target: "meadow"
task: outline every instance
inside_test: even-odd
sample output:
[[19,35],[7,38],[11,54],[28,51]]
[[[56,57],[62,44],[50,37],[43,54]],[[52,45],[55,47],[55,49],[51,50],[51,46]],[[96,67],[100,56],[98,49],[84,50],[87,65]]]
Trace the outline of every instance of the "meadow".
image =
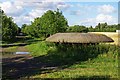
[[76,46],[76,44],[74,47],[70,45],[60,45],[56,47],[55,44],[47,43],[43,41],[44,42],[35,43],[37,44],[32,44],[28,46],[26,46],[30,51],[32,55],[36,57],[38,62],[40,61],[43,63],[50,64],[49,67],[55,67],[55,69],[49,71],[49,69],[44,72],[44,71],[40,74],[31,75],[30,77],[33,78],[99,78],[97,79],[104,78],[118,78],[118,46],[114,45],[106,44],[92,45],[82,46],[84,45],[78,46],[80,45]]
[[[20,58],[22,61],[6,63],[3,63],[3,75],[4,79],[10,79],[14,77],[15,78],[21,79],[30,78],[28,79],[35,78],[43,78],[41,79],[50,78],[57,78],[62,79],[60,78],[78,79],[76,78],[83,79],[105,79],[103,80],[110,79],[118,79],[118,52],[119,46],[110,44],[99,44],[93,45],[91,44],[87,45],[81,44],[77,45],[61,44],[50,43],[45,41],[43,41],[40,39],[31,39],[25,42],[29,43],[28,45],[22,46],[23,48],[28,50],[31,54],[29,55],[33,57],[32,59],[22,59]],[[19,46],[13,46],[11,47],[4,48],[6,52],[12,51],[11,52],[17,51],[17,50]],[[20,57],[15,57],[17,58],[11,58],[11,60],[13,59],[17,59]]]

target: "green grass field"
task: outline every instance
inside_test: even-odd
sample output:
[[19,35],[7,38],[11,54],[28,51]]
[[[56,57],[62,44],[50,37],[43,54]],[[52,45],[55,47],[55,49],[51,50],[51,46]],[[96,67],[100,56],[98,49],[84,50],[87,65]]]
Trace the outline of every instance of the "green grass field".
[[[30,50],[30,51],[32,55],[36,57],[45,56],[44,58],[38,59],[38,63],[40,59],[44,63],[50,64],[54,64],[57,69],[49,70],[49,69],[42,72],[39,73],[41,74],[36,74],[29,76],[32,78],[118,78],[118,46],[114,45],[102,44],[99,45],[100,50],[102,50],[101,53],[95,54],[97,53],[93,53],[93,56],[92,58],[90,55],[85,55],[89,57],[84,60],[84,57],[86,56],[79,55],[78,50],[77,52],[69,48],[69,50],[65,51],[56,49],[54,46],[50,47],[49,48],[45,42],[37,42],[39,43],[32,44],[26,47]],[[90,54],[93,52],[89,52],[91,51],[95,52],[97,50],[92,50],[89,48],[90,50],[85,51],[89,53],[86,54]],[[81,52],[82,54],[82,51]]]
[[[65,45],[60,44],[56,46],[55,44],[46,42],[39,39],[31,39],[33,40],[28,40],[27,43],[31,43],[22,47],[24,48],[21,49],[27,49],[31,54],[34,58],[30,60],[24,60],[23,63],[19,62],[13,63],[12,61],[12,65],[14,64],[13,68],[11,65],[11,68],[7,66],[5,71],[7,71],[7,73],[4,73],[5,80],[6,78],[7,80],[10,76],[7,74],[11,74],[11,73],[16,75],[15,77],[19,76],[21,79],[28,78],[61,78],[69,78],[92,79],[96,79],[96,78],[101,80],[112,79],[117,79],[118,77],[118,50],[120,47],[120,46],[108,44],[90,45],[85,46],[81,45],[77,46],[67,45],[63,44]],[[20,47],[18,46],[14,46],[12,47],[8,47],[4,49],[4,51],[9,52],[15,52]],[[22,72],[18,76],[14,71]],[[23,65],[25,66],[21,67],[20,71],[19,70],[19,65]],[[2,64],[6,65],[9,63],[5,64],[4,63]],[[18,65],[18,69],[17,67],[14,67]],[[13,71],[14,72],[9,72],[9,71]],[[8,77],[5,77],[6,76]]]

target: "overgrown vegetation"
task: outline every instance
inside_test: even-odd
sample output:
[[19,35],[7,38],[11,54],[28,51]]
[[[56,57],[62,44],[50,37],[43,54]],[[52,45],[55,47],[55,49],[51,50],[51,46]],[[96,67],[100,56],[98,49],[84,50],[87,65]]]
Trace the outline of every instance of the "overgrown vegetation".
[[[27,47],[30,51],[32,56],[35,56],[33,57],[37,56],[46,55],[48,50],[50,49],[48,45],[43,41],[41,42],[40,42],[33,44],[27,46]],[[31,50],[31,48],[32,48],[32,49]]]
[[[111,53],[116,55],[117,57],[117,54],[118,46],[107,44],[73,44],[75,45],[71,44],[61,44],[49,43],[44,42],[46,41],[41,41],[43,42],[40,42],[33,44],[27,46],[28,48],[32,54],[32,55],[38,57],[36,56],[47,55],[45,54],[52,55],[58,55],[62,57],[60,57],[63,61],[64,57],[66,61],[69,57],[73,56],[75,59],[72,58],[72,60],[73,60],[77,59],[77,57],[79,58],[79,60],[88,60],[88,58],[91,59],[96,57],[100,54],[107,54],[108,52],[112,52]],[[67,60],[70,61],[71,61],[71,60]],[[79,56],[81,57],[79,57],[77,56]]]
[[[18,62],[14,63],[14,62],[9,63],[10,64],[20,66],[18,65],[22,66],[18,68],[13,66],[5,67],[8,63],[4,63],[3,67],[5,72],[6,71],[8,72],[6,73],[4,72],[3,78],[7,78],[7,79],[12,77],[24,79],[25,78],[72,78],[91,79],[100,79],[102,78],[107,79],[114,78],[118,78],[118,50],[120,47],[116,46],[117,45],[105,44],[98,44],[94,45],[90,44],[78,44],[74,45],[70,44],[58,44],[50,43],[43,41],[37,41],[39,42],[35,42],[24,47],[30,51],[31,55],[35,57],[34,58],[29,60],[24,60],[24,62]],[[16,47],[11,47],[11,49],[15,50]],[[9,70],[12,70],[12,72],[9,72]],[[34,40],[29,40],[30,42]],[[14,74],[12,75],[7,75],[9,74]],[[15,74],[18,73],[20,74]],[[24,67],[23,65],[24,63]],[[19,57],[18,58],[19,60]]]
[[[47,68],[47,66],[52,67],[57,67],[57,69],[49,70],[49,69],[39,73],[42,73],[40,74],[31,75],[32,78],[93,78],[91,77],[96,78],[118,78],[118,51],[119,47],[115,45],[104,44],[90,45],[70,45],[66,45],[60,44],[62,45],[57,46],[54,44],[42,42],[34,44],[27,47],[31,50],[33,56],[35,56],[35,62],[38,63],[45,63]],[[36,48],[40,48],[41,48],[40,50]],[[35,48],[35,49],[32,48],[35,47]]]

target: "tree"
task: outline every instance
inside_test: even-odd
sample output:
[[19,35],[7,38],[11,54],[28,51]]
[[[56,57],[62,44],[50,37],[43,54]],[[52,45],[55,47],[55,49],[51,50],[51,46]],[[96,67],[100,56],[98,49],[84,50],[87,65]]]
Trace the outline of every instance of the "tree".
[[59,11],[59,10],[58,8],[56,12],[55,10],[55,17],[56,21],[55,19],[56,23],[55,22],[56,26],[55,29],[56,27],[56,32],[54,33],[59,32],[65,32],[66,31],[68,27],[68,23],[66,18],[61,14],[63,13]]
[[28,25],[27,24],[23,24],[21,28],[21,31],[22,33],[27,35],[27,29]]
[[75,25],[70,27],[67,29],[67,32],[88,32],[88,28],[87,28],[84,26]]
[[99,23],[94,29],[95,31],[104,32],[114,32],[118,29],[118,25],[109,25],[106,23]]
[[94,32],[94,28],[91,26],[88,28],[89,32]]
[[68,23],[64,16],[63,17],[62,12],[58,11],[60,10],[58,8],[57,11],[55,11],[49,10],[40,17],[35,18],[33,22],[32,22],[30,26],[29,24],[29,29],[28,29],[30,33],[27,33],[30,35],[36,37],[45,37],[45,38],[49,36],[58,32],[65,32],[68,26]]
[[15,37],[18,33],[18,28],[17,24],[12,21],[12,17],[7,17],[7,14],[6,16],[3,10],[0,12],[2,15],[2,40],[5,40],[6,41],[15,39]]
[[118,30],[120,30],[120,24],[118,24],[117,29]]

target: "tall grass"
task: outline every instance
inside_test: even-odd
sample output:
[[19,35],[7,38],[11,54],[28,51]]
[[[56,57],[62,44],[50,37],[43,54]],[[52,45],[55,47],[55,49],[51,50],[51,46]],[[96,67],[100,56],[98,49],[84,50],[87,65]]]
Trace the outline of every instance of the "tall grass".
[[85,77],[89,78],[94,77],[92,78],[96,77],[101,78],[101,77],[106,79],[106,77],[111,78],[117,78],[118,76],[118,50],[120,47],[115,45],[107,44],[98,44],[94,45],[90,44],[88,45],[82,44],[76,45],[78,44],[72,45],[74,44],[57,44],[47,43],[44,41],[40,42],[37,42],[39,43],[29,45],[28,47],[31,52],[34,57],[35,55],[36,63],[40,61],[40,62],[44,63],[50,67],[51,66],[58,67],[58,70],[54,70],[54,68],[52,71],[48,69],[49,70],[47,70],[41,74],[31,75],[32,78],[76,78]]
[[50,61],[55,64],[56,63],[57,65],[58,61],[60,65],[61,64],[74,63],[78,61],[82,61],[91,60],[97,57],[98,56],[105,56],[111,58],[117,58],[118,56],[118,46],[114,45],[102,44],[98,44],[94,45],[90,44],[89,45],[81,44],[77,45],[79,44],[72,45],[74,44],[57,44],[47,43],[44,41],[34,44],[29,45],[28,48],[33,56],[37,57],[42,56],[44,55],[45,57],[46,55],[47,60],[44,60],[44,61],[48,62],[46,61],[48,60]]
[[[113,45],[109,44],[67,44],[49,43],[44,41],[38,40],[30,40],[26,42],[32,43],[23,47],[27,48],[29,52],[30,50],[31,55],[35,57],[34,58],[30,60],[25,60],[24,62],[30,63],[28,67],[23,67],[25,71],[22,71],[26,74],[24,74],[19,75],[23,77],[40,78],[90,78],[91,80],[97,77],[98,78],[104,78],[104,80],[111,78],[117,78],[118,76],[118,50],[120,47],[120,46]],[[10,47],[6,49],[5,48],[5,52],[14,52],[17,50],[18,46],[14,46],[16,47]],[[18,62],[19,63],[15,63],[17,66],[22,64]],[[8,70],[5,71],[9,72]],[[27,71],[28,69],[28,73]]]
[[34,44],[27,45],[26,48],[28,48],[31,53],[31,55],[35,57],[35,56],[38,57],[36,56],[46,55],[49,50],[53,48],[49,46],[52,44],[49,44],[44,41],[39,41],[41,42],[38,42]]
[[104,78],[104,80],[107,79],[113,78],[117,79],[118,77],[118,52],[119,46],[113,45],[104,44],[90,45],[78,45],[60,44],[56,46],[54,44],[54,49],[50,49],[50,45],[49,47],[47,47],[46,55],[41,57],[40,61],[44,62],[45,63],[54,64],[52,65],[61,67],[60,70],[57,70],[49,72],[49,70],[48,69],[48,73],[37,74],[33,76],[30,77],[35,78],[80,78],[87,79],[85,78],[92,79],[100,79]]

